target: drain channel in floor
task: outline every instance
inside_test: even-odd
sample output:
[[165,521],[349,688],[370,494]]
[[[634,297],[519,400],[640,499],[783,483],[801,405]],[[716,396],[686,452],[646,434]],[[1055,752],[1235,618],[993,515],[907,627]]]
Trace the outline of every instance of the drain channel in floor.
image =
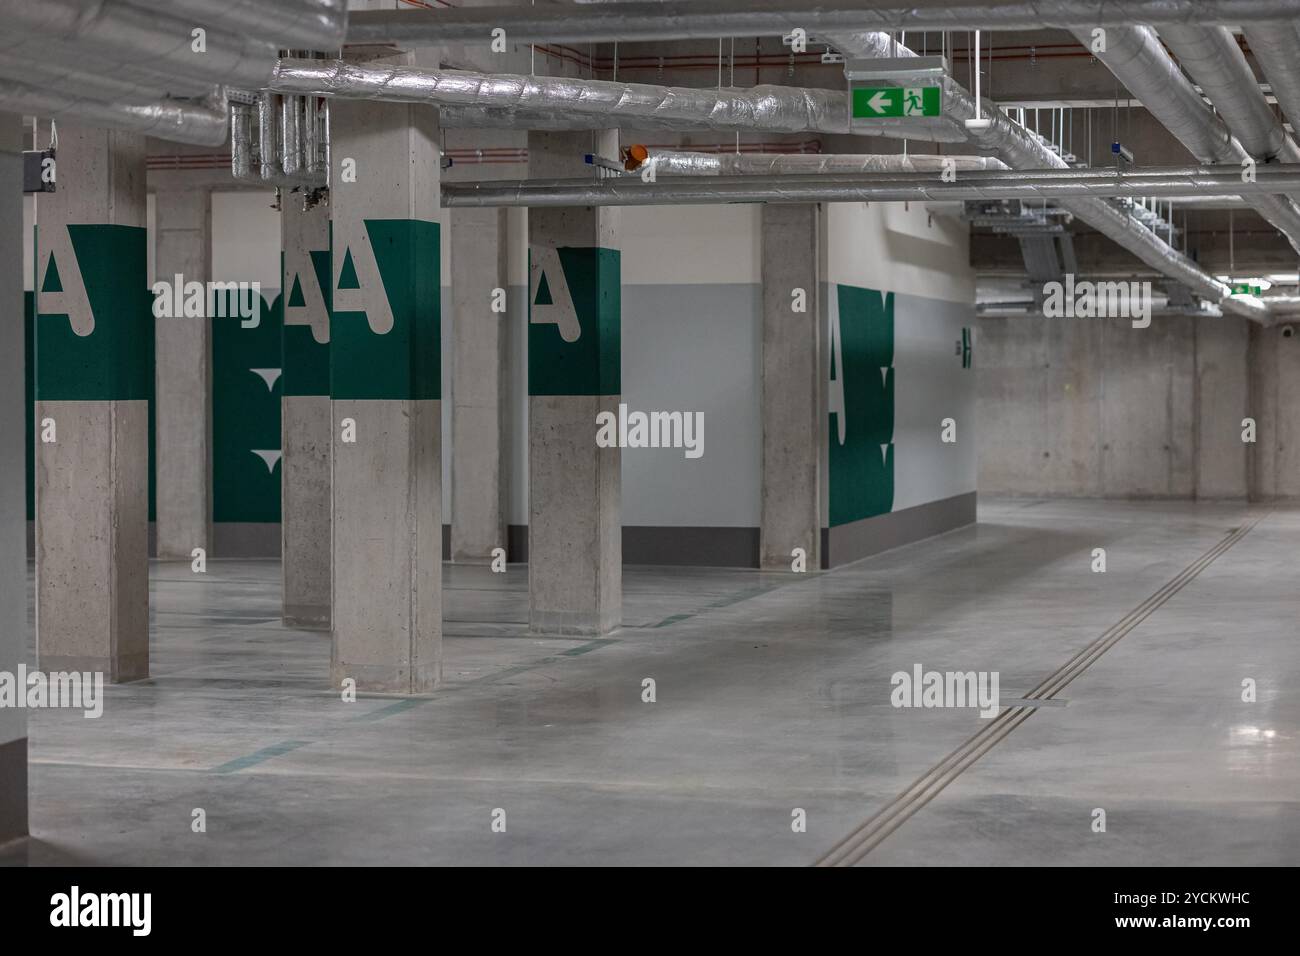
[[1167,602],[1218,557],[1229,549],[1265,518],[1266,514],[1232,531],[1213,547],[1108,629],[1045,679],[1020,702],[1013,702],[958,748],[923,774],[887,805],[848,834],[813,865],[819,866],[852,866],[860,861],[967,769],[1043,706],[1055,704],[1053,698],[1121,639]]

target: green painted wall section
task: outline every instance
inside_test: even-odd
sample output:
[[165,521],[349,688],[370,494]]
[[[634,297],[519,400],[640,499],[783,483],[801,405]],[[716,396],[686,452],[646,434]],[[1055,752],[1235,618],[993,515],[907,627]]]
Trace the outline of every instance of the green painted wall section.
[[[279,522],[281,513],[280,480],[282,357],[282,297],[278,294],[269,306],[263,298],[258,326],[244,328],[238,316],[212,318],[213,434],[213,522]],[[271,463],[257,452],[270,453]],[[265,378],[269,373],[273,383],[269,386]]]
[[[77,336],[66,313],[40,313],[36,320],[36,389],[39,400],[148,400],[153,386],[152,296],[146,285],[146,228],[107,224],[67,225],[76,262],[95,324],[89,336]],[[52,254],[39,286],[41,293],[64,292],[64,283],[72,280],[74,263],[60,262]]]
[[[368,220],[363,221],[393,318],[393,327],[383,335],[372,333],[365,311],[332,311],[330,325],[330,396],[339,399],[441,399],[441,352],[440,223],[419,220]],[[351,250],[343,249],[338,289],[358,288]]]
[[528,337],[528,395],[616,395],[621,393],[621,256],[618,250],[595,247],[561,247],[557,251],[581,332],[575,342],[564,342],[558,326],[552,323],[532,323],[533,306],[553,304],[550,289],[558,287],[542,274],[535,294],[530,295]]
[[837,284],[841,368],[836,366],[833,351],[831,375],[842,382],[846,424],[844,445],[839,444],[837,426],[833,417],[829,417],[829,523],[833,527],[892,511],[894,496],[894,294]]

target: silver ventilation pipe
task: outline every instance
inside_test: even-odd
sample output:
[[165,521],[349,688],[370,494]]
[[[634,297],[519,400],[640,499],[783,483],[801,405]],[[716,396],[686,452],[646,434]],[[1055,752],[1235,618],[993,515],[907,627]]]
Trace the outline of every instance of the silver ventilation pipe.
[[[44,58],[37,60],[28,59],[30,55],[6,50],[0,52],[0,75],[3,79],[38,88],[103,102],[134,103],[146,103],[158,101],[161,97],[158,77],[139,77],[114,71],[101,75],[85,64],[75,67],[63,67]],[[211,93],[211,87],[203,86],[199,90],[204,94]]]
[[614,116],[628,122],[641,118],[657,121],[686,120],[703,128],[805,132],[848,132],[848,104],[845,92],[772,86],[724,90],[668,87],[570,78],[499,75],[338,61],[282,59],[265,88],[276,92],[456,106],[487,107],[600,116],[607,122]]
[[1035,30],[1132,24],[1239,24],[1254,20],[1281,20],[1295,15],[1294,0],[1012,0],[976,2],[932,0],[893,5],[847,0],[711,0],[707,3],[677,2],[638,2],[585,5],[577,12],[570,6],[489,6],[435,10],[352,11],[348,31],[348,43],[483,44],[491,42],[494,29],[503,29],[512,42],[598,42],[718,38],[722,36],[778,36],[799,27],[816,36],[869,29],[887,31]]
[[275,181],[280,174],[278,163],[280,132],[278,121],[279,113],[279,97],[271,93],[264,91],[258,94],[256,105],[257,119],[257,152],[261,179],[270,182]]
[[[1153,30],[1144,27],[1108,29],[1106,50],[1096,54],[1126,88],[1202,162],[1231,164],[1239,169],[1243,162],[1251,158],[1222,120],[1205,102],[1164,48]],[[1254,208],[1285,235],[1293,247],[1300,251],[1300,210],[1285,196],[1255,195],[1251,201]],[[1089,46],[1092,37],[1085,31],[1076,31],[1079,41]]]
[[[347,0],[167,0],[164,6],[169,15],[188,18],[199,25],[216,27],[245,34],[272,38],[282,48],[335,51],[343,44],[347,26]],[[146,0],[127,0],[137,5],[148,5]]]
[[249,104],[232,100],[230,104],[230,124],[231,170],[233,178],[242,182],[262,182],[260,169],[255,168],[254,151],[254,138],[255,112],[253,107]]
[[[1209,275],[1188,257],[1178,252],[1138,220],[1105,199],[1060,198],[1056,204],[1129,251],[1157,271],[1181,283],[1201,297],[1259,322],[1267,321],[1267,311],[1252,300],[1232,299],[1230,287]],[[968,92],[949,77],[943,80],[943,120],[972,144],[995,153],[1009,166],[1018,170],[1068,169],[1066,162],[1037,134],[1014,122],[991,102],[984,101],[981,115],[990,121],[984,129],[967,130],[964,123],[976,117],[974,101]],[[914,52],[882,35],[855,33],[840,36],[843,52],[851,56],[876,55],[886,42],[893,57],[915,57]],[[882,119],[863,124],[859,131],[904,138],[921,138],[899,119]]]
[[1284,114],[1295,129],[1300,129],[1300,71],[1296,65],[1296,53],[1300,43],[1300,33],[1292,20],[1251,24],[1245,31],[1245,37],[1271,88]]
[[1006,164],[993,157],[886,154],[882,155],[848,154],[767,154],[705,153],[680,150],[648,149],[646,157],[635,169],[653,169],[655,176],[715,176],[728,175],[755,176],[863,173],[920,172],[942,173],[946,169],[963,172],[1007,170]]
[[[653,118],[647,116],[574,112],[566,110],[515,109],[495,107],[437,105],[442,128],[501,129],[559,131],[593,130],[615,128],[634,131],[706,132],[718,130],[707,114],[693,116],[677,115],[672,118]],[[925,135],[911,137],[936,142],[964,142],[964,138],[946,123],[936,126],[932,117],[916,121],[926,127]],[[843,108],[848,109],[846,98]]]
[[[637,117],[707,123],[711,128],[843,132],[847,125],[847,97],[844,93],[776,87],[718,91],[671,88],[559,78],[485,75],[476,73],[286,59],[277,66],[270,88],[281,92],[413,102],[580,113],[605,117]],[[1031,134],[990,105],[986,112],[992,120],[986,129],[968,134],[962,121],[975,116],[973,102],[960,86],[948,79],[945,85],[945,117],[928,124],[879,121],[872,124],[876,134],[967,141],[998,153],[1005,162],[1018,169],[1062,168],[1066,164],[1035,134]],[[1134,253],[1153,268],[1181,282],[1201,296],[1262,321],[1264,309],[1230,297],[1230,291],[1132,217],[1103,199],[1064,199],[1058,204]],[[914,56],[910,49],[891,46],[897,56]]]
[[221,84],[246,88],[260,88],[271,73],[278,53],[274,42],[206,26],[203,53],[193,50],[191,36],[197,25],[190,19],[176,17],[164,10],[139,8],[119,0],[0,0],[0,20],[11,37],[25,38],[29,46],[54,41],[66,43],[128,68],[142,61],[169,74],[210,85]]
[[1187,72],[1213,104],[1247,153],[1261,162],[1273,161],[1294,162],[1300,159],[1300,151],[1270,107],[1246,58],[1231,31],[1224,27],[1171,27],[1161,29],[1159,34]]
[[66,119],[82,125],[104,126],[196,145],[219,146],[225,143],[227,130],[227,110],[223,97],[215,96],[204,101],[158,100],[149,103],[129,102],[109,102],[47,88],[39,88],[20,83],[0,81],[0,111],[45,116],[57,119]]
[[[328,161],[317,161],[311,169],[307,162],[305,122],[300,111],[304,104],[289,102],[298,98],[277,96],[265,91],[256,95],[242,94],[254,102],[231,103],[231,151],[232,173],[237,180],[290,189],[296,188],[315,189],[327,185]],[[317,134],[317,143],[325,139]]]
[[279,130],[279,157],[281,170],[286,177],[295,177],[303,164],[303,97],[295,96],[278,96]]
[[[1190,192],[1231,196],[1244,186],[1235,172],[1216,167],[1146,169],[1139,172],[1093,171],[1089,176],[1078,176],[1075,169],[967,171],[950,183],[930,172],[846,173],[785,172],[777,175],[690,175],[648,180],[636,175],[590,179],[530,180],[444,184],[442,191],[444,206],[624,206],[750,202],[799,203],[826,202],[936,202],[1014,200],[1037,203],[1064,199],[1098,201],[1118,197],[1172,196]],[[1262,190],[1300,188],[1300,166],[1270,166],[1247,188]]]

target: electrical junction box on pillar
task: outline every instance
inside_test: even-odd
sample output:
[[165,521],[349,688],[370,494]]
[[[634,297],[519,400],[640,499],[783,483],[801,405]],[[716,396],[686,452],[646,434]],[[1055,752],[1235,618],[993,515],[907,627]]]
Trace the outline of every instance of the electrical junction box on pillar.
[[942,114],[942,82],[947,75],[947,65],[944,57],[911,57],[894,59],[854,60],[846,65],[845,74],[848,82],[850,110],[849,129],[869,128],[870,121],[883,118],[909,118],[936,117]]

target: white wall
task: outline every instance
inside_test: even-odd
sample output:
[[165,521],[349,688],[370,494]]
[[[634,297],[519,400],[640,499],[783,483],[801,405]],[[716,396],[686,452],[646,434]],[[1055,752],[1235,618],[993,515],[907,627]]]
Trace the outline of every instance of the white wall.
[[[686,207],[629,207],[620,209],[619,242],[622,274],[621,369],[623,401],[632,409],[704,412],[704,456],[687,460],[680,449],[624,449],[622,455],[622,515],[626,526],[697,527],[758,527],[759,517],[761,434],[759,414],[759,362],[761,346],[761,291],[759,283],[759,207],[748,205]],[[510,490],[509,524],[526,525],[528,518],[527,457],[527,212],[511,209],[509,270],[511,285]]]
[[280,216],[278,210],[271,208],[275,194],[244,190],[232,191],[213,191],[212,199],[212,281],[260,282],[263,295],[269,302],[279,290],[282,280],[280,269]]
[[[969,264],[969,235],[965,224],[953,216],[930,211],[924,204],[886,203],[828,203],[823,218],[823,303],[829,327],[839,321],[837,286],[842,285],[893,293],[894,353],[893,512],[971,492],[976,490],[977,457],[975,408],[976,382],[974,368],[963,369],[959,347],[965,327],[973,339],[975,276]],[[941,442],[941,420],[952,417],[958,425],[955,445]],[[831,488],[823,497],[823,523],[827,523]],[[831,355],[827,346],[823,361],[829,381]],[[837,440],[837,428],[831,427],[829,441]]]

